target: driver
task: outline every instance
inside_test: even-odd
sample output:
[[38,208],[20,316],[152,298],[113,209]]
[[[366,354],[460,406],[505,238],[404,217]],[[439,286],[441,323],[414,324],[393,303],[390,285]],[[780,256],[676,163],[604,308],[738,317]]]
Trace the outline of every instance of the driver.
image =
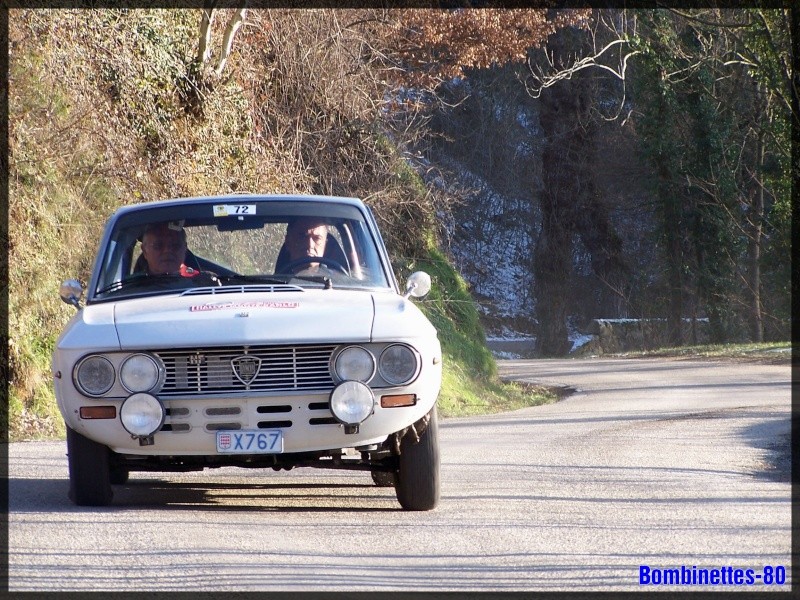
[[[288,252],[290,262],[310,257],[323,257],[327,241],[328,229],[323,219],[316,217],[303,217],[291,222],[287,228],[285,244]],[[313,273],[319,271],[320,263],[312,262],[302,267],[304,271]]]
[[152,274],[179,274],[185,277],[191,277],[200,272],[187,266],[183,263],[187,253],[186,233],[183,227],[171,225],[167,223],[158,223],[147,226],[142,236],[141,251],[147,266],[147,273]]

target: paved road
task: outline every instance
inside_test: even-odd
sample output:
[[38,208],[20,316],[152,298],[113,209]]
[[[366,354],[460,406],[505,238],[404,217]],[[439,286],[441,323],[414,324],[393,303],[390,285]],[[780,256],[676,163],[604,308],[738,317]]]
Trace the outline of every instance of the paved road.
[[[640,569],[686,569],[690,575],[704,569],[740,569],[756,582],[748,590],[788,590],[790,577],[790,487],[784,450],[790,415],[790,367],[786,366],[683,361],[598,359],[594,360],[501,361],[504,375],[538,383],[571,385],[577,392],[555,404],[482,418],[447,419],[442,422],[443,496],[440,506],[430,513],[401,512],[391,489],[372,487],[368,474],[301,469],[282,474],[226,469],[190,474],[133,474],[129,484],[117,488],[113,506],[96,509],[74,507],[66,501],[67,473],[64,442],[10,444],[9,566],[11,590],[313,590],[484,591],[539,590],[640,591]],[[787,584],[764,586],[763,576],[780,578],[786,568]],[[722,571],[720,577],[736,577],[736,570]]]

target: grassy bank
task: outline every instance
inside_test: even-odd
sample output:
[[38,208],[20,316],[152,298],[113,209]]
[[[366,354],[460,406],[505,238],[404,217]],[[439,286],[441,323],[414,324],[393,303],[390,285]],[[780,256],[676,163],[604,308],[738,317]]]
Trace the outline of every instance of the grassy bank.
[[668,358],[714,359],[745,361],[782,363],[790,362],[792,355],[792,346],[790,342],[772,342],[768,343],[716,344],[663,348],[638,352],[627,352],[623,354],[609,354],[605,356],[639,358],[653,357]]

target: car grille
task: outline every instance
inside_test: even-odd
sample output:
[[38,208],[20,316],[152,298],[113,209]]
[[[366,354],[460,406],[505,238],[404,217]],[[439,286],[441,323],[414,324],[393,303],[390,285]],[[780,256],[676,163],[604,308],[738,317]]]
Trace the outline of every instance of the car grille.
[[[200,428],[212,433],[221,430],[242,430],[250,419],[240,405],[230,404],[226,398],[224,404],[207,406],[201,411],[192,411],[188,406],[177,404],[186,401],[182,399],[166,403],[167,420],[160,431],[181,434]],[[258,429],[286,429],[304,421],[313,426],[339,426],[339,422],[331,414],[329,401],[301,401],[301,406],[296,403],[284,404],[279,400],[274,404],[256,405],[254,424]]]
[[330,390],[334,386],[329,365],[335,345],[310,345],[306,346],[260,346],[170,350],[155,352],[164,362],[166,370],[165,382],[159,393],[160,397],[195,395],[226,394],[241,392],[273,392]]
[[211,287],[191,288],[183,292],[181,296],[206,295],[218,295],[261,292],[264,293],[289,292],[305,292],[303,288],[295,285],[281,284],[251,284],[247,285],[229,285],[218,287]]

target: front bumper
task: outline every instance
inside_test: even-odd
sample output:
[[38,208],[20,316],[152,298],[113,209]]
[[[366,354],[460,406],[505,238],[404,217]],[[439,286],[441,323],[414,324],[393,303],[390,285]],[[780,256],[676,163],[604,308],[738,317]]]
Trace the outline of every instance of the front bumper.
[[[144,446],[124,430],[119,419],[82,419],[74,412],[64,418],[69,426],[86,437],[108,446],[114,452],[125,454],[156,455],[216,455],[216,431],[221,430],[249,430],[282,429],[284,438],[284,453],[307,452],[380,444],[391,434],[412,424],[429,412],[436,400],[436,395],[424,391],[422,382],[417,381],[414,386],[375,390],[376,402],[373,414],[360,424],[356,433],[345,433],[345,428],[334,419],[329,407],[330,392],[310,393],[296,393],[265,397],[218,396],[211,398],[171,398],[163,400],[167,413],[163,427],[153,435],[153,444]],[[387,408],[380,407],[380,396],[400,393],[416,393],[417,401],[414,406]],[[84,404],[116,405],[118,414],[121,400],[85,400]]]

